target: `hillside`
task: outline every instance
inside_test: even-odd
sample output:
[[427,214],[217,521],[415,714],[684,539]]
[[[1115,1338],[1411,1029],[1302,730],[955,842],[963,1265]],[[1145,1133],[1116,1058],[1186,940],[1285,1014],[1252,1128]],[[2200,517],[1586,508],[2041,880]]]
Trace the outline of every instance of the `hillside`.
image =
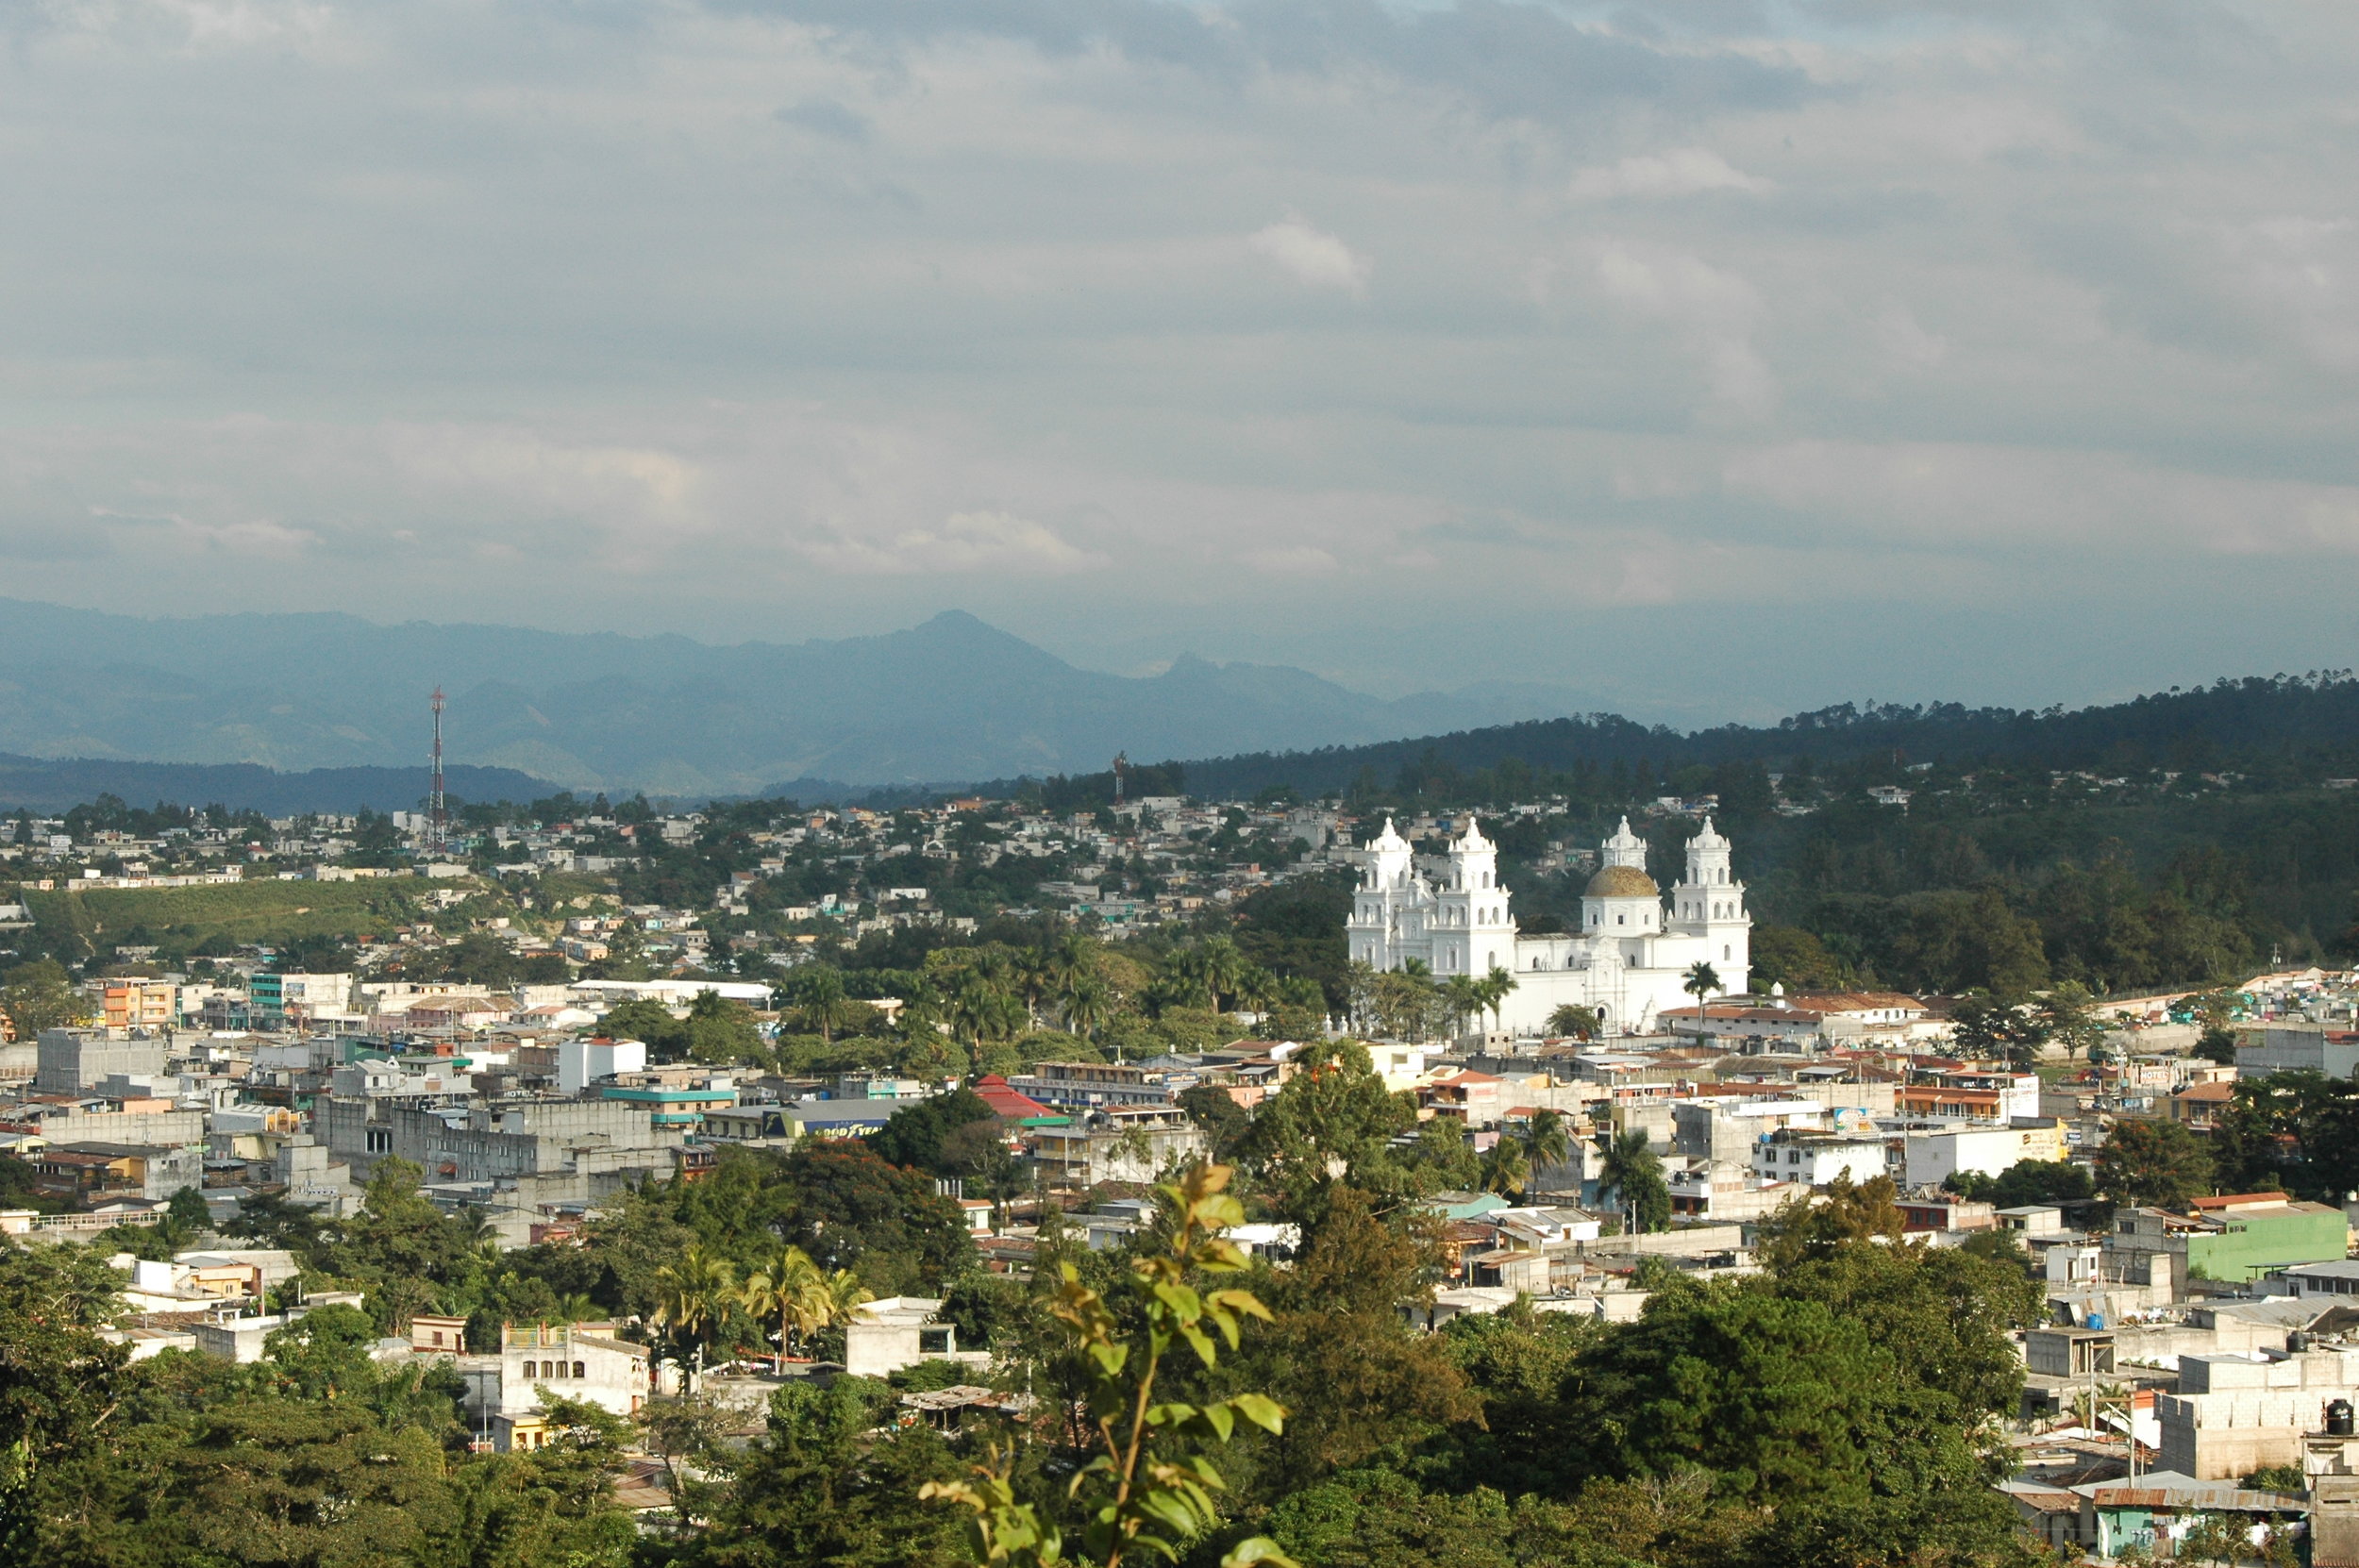
[[[0,809],[59,811],[109,793],[130,802],[215,803],[274,816],[315,812],[351,813],[365,808],[390,811],[416,808],[428,792],[430,776],[427,768],[344,767],[286,773],[250,764],[211,765],[75,759],[49,759],[0,754]],[[460,800],[529,799],[549,792],[544,782],[511,769],[460,766],[446,772],[446,791]]]
[[1841,705],[1795,715],[1773,726],[1728,726],[1683,733],[1603,713],[1518,723],[1377,743],[1291,751],[1240,752],[1183,763],[1191,788],[1208,795],[1240,797],[1282,785],[1307,794],[1331,793],[1373,778],[1388,785],[1407,772],[1438,768],[1469,773],[1512,760],[1531,769],[1648,764],[1658,770],[1747,760],[1780,766],[1806,758],[1821,762],[1884,755],[1903,764],[2003,758],[2064,769],[2216,771],[2222,766],[2278,768],[2293,762],[2317,777],[2331,771],[2359,772],[2359,683],[2346,671],[2302,676],[2250,677],[2077,709],[1966,709],[1959,705]]

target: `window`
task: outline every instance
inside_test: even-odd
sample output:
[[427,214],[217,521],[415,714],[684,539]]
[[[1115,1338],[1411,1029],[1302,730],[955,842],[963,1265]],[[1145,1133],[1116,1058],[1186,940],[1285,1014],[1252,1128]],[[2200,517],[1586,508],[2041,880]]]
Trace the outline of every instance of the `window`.
[[577,1379],[584,1378],[586,1375],[586,1363],[577,1360],[573,1365],[573,1376]]
[[532,1360],[527,1360],[523,1363],[522,1375],[526,1379],[530,1379],[536,1376],[538,1363]]
[[444,1337],[442,1330],[434,1330],[431,1335],[431,1343],[434,1346],[441,1347],[444,1343]]

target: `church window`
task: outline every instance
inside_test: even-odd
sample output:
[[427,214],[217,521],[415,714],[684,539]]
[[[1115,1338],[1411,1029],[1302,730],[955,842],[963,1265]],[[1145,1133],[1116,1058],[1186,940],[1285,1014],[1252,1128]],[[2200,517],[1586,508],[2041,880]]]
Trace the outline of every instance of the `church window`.
[[1730,960],[1732,957],[1732,950],[1730,945],[1724,943],[1723,952],[1723,957],[1724,960]]

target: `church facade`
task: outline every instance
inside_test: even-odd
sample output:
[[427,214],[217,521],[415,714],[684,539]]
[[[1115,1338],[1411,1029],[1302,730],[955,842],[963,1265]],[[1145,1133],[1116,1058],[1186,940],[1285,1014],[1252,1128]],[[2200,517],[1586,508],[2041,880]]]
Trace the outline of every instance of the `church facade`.
[[1497,880],[1497,851],[1471,818],[1433,876],[1420,872],[1412,847],[1388,818],[1381,835],[1363,847],[1361,878],[1347,928],[1349,958],[1385,971],[1417,959],[1439,980],[1463,974],[1480,979],[1496,967],[1510,972],[1517,983],[1501,1010],[1501,1023],[1511,1033],[1538,1035],[1556,1008],[1574,1003],[1598,1010],[1609,1034],[1647,1032],[1663,1010],[1694,1004],[1683,988],[1693,964],[1710,963],[1727,993],[1742,993],[1748,985],[1749,918],[1745,909],[1744,885],[1732,876],[1730,842],[1707,820],[1685,848],[1685,877],[1665,896],[1645,869],[1647,847],[1624,818],[1615,833],[1601,842],[1601,864],[1584,890],[1577,931],[1519,935],[1511,913],[1512,894]]

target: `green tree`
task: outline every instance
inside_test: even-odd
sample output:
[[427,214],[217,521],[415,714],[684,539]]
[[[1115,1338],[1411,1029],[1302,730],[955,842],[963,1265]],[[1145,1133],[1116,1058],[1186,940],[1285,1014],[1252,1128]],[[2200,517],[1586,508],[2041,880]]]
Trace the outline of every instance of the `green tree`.
[[895,1392],[878,1380],[845,1376],[827,1383],[794,1379],[772,1394],[764,1434],[741,1460],[704,1528],[681,1544],[677,1561],[684,1568],[802,1568],[812,1563],[868,1568],[953,1568],[969,1561],[956,1512],[917,1498],[925,1485],[953,1480],[960,1465],[943,1440],[924,1425],[895,1429]]
[[1337,1187],[1352,1187],[1384,1200],[1408,1195],[1415,1185],[1414,1176],[1396,1156],[1391,1141],[1416,1125],[1416,1108],[1410,1096],[1387,1091],[1362,1044],[1340,1040],[1307,1045],[1295,1057],[1296,1072],[1286,1084],[1259,1109],[1242,1143],[1241,1159],[1280,1217],[1297,1224],[1314,1224]]
[[2183,1209],[2193,1198],[2209,1191],[2213,1173],[2212,1156],[2200,1138],[2183,1124],[2152,1119],[2119,1119],[2095,1157],[2095,1177],[2099,1194],[2113,1205]]
[[687,1057],[692,1040],[687,1026],[661,1004],[642,996],[616,1005],[605,1014],[597,1026],[600,1036],[617,1040],[637,1040],[646,1044],[651,1059],[660,1062],[678,1061]]
[[1551,1011],[1546,1026],[1547,1032],[1553,1037],[1566,1037],[1584,1042],[1595,1040],[1601,1029],[1601,1019],[1595,1009],[1581,1004],[1562,1004]]
[[1501,1138],[1481,1157],[1481,1180],[1483,1190],[1512,1198],[1520,1195],[1530,1184],[1531,1170],[1530,1161],[1521,1146],[1513,1140]]
[[91,1016],[86,1001],[74,990],[65,970],[54,960],[43,959],[15,966],[0,977],[0,1014],[5,1014],[19,1041],[33,1041],[44,1030],[85,1024]]
[[1899,1238],[1905,1228],[1896,1202],[1898,1191],[1890,1176],[1879,1176],[1855,1185],[1847,1174],[1839,1174],[1818,1196],[1799,1196],[1789,1200],[1759,1226],[1758,1251],[1762,1260],[1777,1273],[1790,1270],[1807,1261],[1828,1258],[1845,1245]]

